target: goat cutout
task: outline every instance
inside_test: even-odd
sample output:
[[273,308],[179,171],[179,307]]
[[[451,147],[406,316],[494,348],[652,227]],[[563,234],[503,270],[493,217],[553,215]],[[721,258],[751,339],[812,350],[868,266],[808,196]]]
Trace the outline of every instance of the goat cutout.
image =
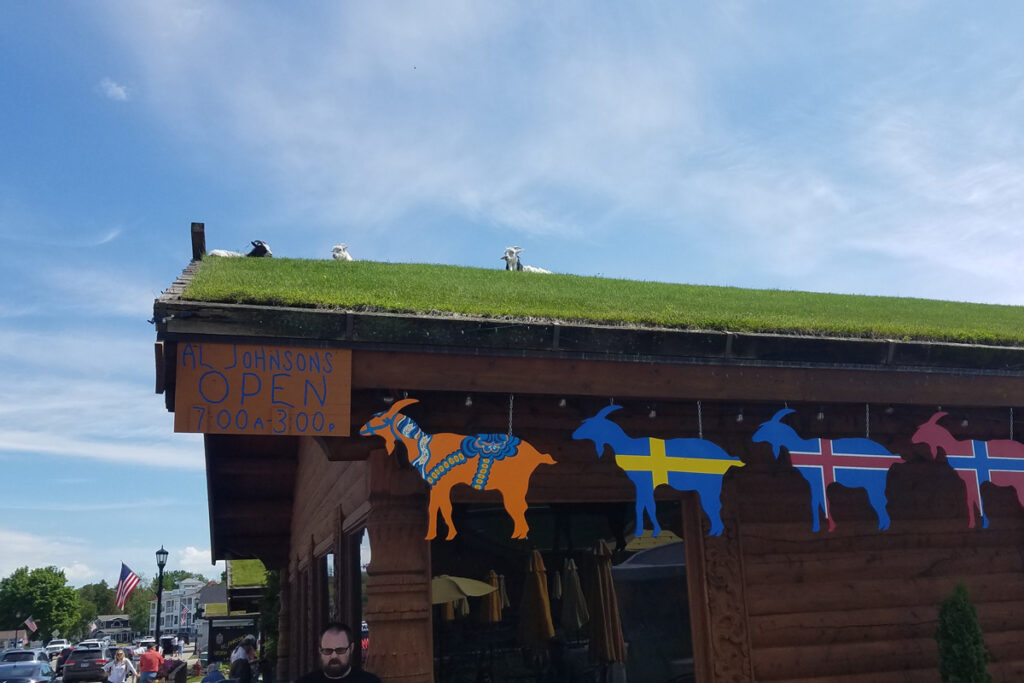
[[828,485],[834,482],[848,487],[865,489],[870,503],[876,514],[880,531],[888,529],[891,521],[887,511],[886,487],[888,470],[894,464],[902,460],[901,456],[889,452],[887,448],[867,438],[847,438],[833,439],[815,438],[805,439],[799,436],[793,428],[781,422],[781,418],[796,411],[786,408],[779,411],[768,421],[761,424],[751,439],[756,443],[766,442],[771,444],[774,457],[778,459],[782,446],[789,452],[791,463],[811,486],[812,531],[819,532],[821,515],[827,520],[829,532],[835,529],[835,522],[829,513],[827,491]]
[[453,540],[457,532],[452,520],[451,489],[458,484],[466,484],[477,490],[497,490],[501,492],[504,506],[514,524],[512,538],[525,539],[529,528],[525,516],[527,505],[525,498],[533,471],[540,464],[554,465],[556,461],[548,454],[539,452],[531,445],[515,436],[502,434],[463,435],[450,433],[427,434],[413,420],[399,411],[403,408],[419,401],[411,398],[396,401],[389,410],[376,413],[360,430],[361,436],[379,436],[384,438],[388,454],[393,452],[396,440],[402,440],[411,463],[430,487],[427,541],[436,538],[437,514],[439,510],[449,530],[446,540]]
[[919,426],[912,438],[913,443],[923,443],[928,445],[933,459],[937,458],[939,448],[945,453],[947,462],[956,472],[966,486],[966,504],[969,516],[969,528],[974,528],[976,511],[982,522],[982,527],[987,529],[989,521],[985,513],[981,493],[981,484],[988,482],[998,486],[1009,486],[1013,488],[1019,503],[1024,507],[1024,444],[1013,440],[1005,439],[984,441],[970,440],[959,441],[944,427],[937,424],[938,420],[947,415],[943,410],[935,413],[923,424]]
[[607,414],[622,407],[611,404],[584,421],[573,433],[573,439],[593,441],[598,457],[602,457],[605,445],[610,445],[615,455],[615,461],[635,486],[636,536],[643,535],[645,511],[653,524],[653,536],[658,536],[662,530],[656,516],[654,491],[660,484],[667,484],[676,490],[697,492],[701,506],[710,521],[709,535],[721,535],[724,529],[721,513],[721,491],[723,474],[731,467],[742,467],[745,463],[727,453],[713,442],[695,438],[680,438],[665,440],[648,437],[635,438],[627,436],[617,424],[607,419]]

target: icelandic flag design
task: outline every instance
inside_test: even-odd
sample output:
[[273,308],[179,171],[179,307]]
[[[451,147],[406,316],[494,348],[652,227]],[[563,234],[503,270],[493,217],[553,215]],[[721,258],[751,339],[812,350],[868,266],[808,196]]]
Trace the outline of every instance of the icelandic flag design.
[[976,507],[982,519],[982,526],[987,528],[988,520],[984,510],[981,492],[981,483],[990,482],[998,486],[1013,486],[1018,499],[1024,506],[1024,460],[1018,445],[1011,441],[984,441],[970,440],[970,453],[965,449],[954,454],[947,454],[947,462],[955,470],[967,488],[967,503]]
[[834,524],[828,507],[827,486],[834,482],[845,486],[865,488],[877,512],[876,498],[881,498],[880,528],[887,528],[888,520],[884,508],[886,477],[890,467],[901,460],[901,456],[889,453],[881,446],[865,439],[839,439],[835,440],[818,438],[808,440],[817,444],[814,448],[789,451],[791,462],[811,486],[812,514],[817,514],[816,504],[821,507],[832,531]]

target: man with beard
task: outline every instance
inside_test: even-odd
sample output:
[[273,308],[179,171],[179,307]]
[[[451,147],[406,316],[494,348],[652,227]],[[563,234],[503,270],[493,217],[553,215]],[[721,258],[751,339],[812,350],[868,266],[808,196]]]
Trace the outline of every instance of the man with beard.
[[321,663],[321,669],[304,675],[297,679],[294,683],[382,683],[378,677],[362,670],[352,668],[353,641],[351,629],[345,624],[333,622],[327,625],[321,637],[319,650]]

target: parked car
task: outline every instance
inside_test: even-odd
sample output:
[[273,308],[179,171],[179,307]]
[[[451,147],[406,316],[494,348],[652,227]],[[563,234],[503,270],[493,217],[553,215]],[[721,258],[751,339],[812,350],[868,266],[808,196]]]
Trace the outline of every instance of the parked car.
[[0,683],[52,683],[55,678],[55,672],[50,666],[49,661],[26,661],[22,662],[0,663]]
[[92,681],[103,682],[106,677],[102,667],[113,657],[113,648],[88,648],[79,646],[74,648],[65,661],[63,666],[62,673],[64,683],[71,683],[77,681]]
[[63,668],[67,657],[74,648],[69,646],[62,649],[60,653],[58,654],[54,664],[55,673],[59,676],[62,674]]
[[0,657],[0,662],[46,661],[49,664],[49,654],[43,649],[12,649],[4,652]]
[[51,658],[56,656],[61,652],[63,648],[70,646],[70,642],[65,639],[53,639],[44,648],[50,656]]

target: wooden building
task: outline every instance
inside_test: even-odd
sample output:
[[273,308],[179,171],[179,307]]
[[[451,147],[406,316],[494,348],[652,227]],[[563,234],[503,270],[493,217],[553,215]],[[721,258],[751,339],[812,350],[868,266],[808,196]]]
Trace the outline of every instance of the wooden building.
[[[1022,431],[1011,407],[1024,404],[1024,349],[962,344],[618,327],[548,321],[362,312],[186,300],[180,296],[201,263],[196,260],[155,304],[157,391],[164,393],[178,431],[204,431],[213,559],[257,558],[282,576],[278,678],[287,681],[316,666],[319,628],[330,618],[369,625],[370,641],[365,666],[387,681],[465,680],[467,666],[487,668],[492,680],[537,680],[528,672],[512,674],[508,649],[479,629],[452,630],[431,600],[431,576],[454,573],[478,578],[502,566],[512,604],[505,618],[516,620],[526,558],[538,548],[551,570],[568,557],[584,558],[595,539],[632,535],[636,490],[612,456],[597,457],[593,443],[571,438],[576,428],[612,402],[623,407],[611,418],[630,436],[703,438],[743,462],[722,475],[722,535],[714,535],[696,493],[657,487],[659,521],[685,541],[685,571],[677,620],[692,634],[665,658],[692,659],[693,679],[673,669],[677,681],[938,681],[936,630],[939,603],[962,581],[977,607],[996,681],[1024,679],[1024,512],[1014,487],[979,484],[988,526],[970,528],[964,480],[946,459],[912,437],[942,407],[944,425],[961,440],[1009,439]],[[364,422],[406,396],[419,401],[402,409],[427,433],[515,433],[556,462],[535,468],[528,488],[530,538],[510,539],[513,527],[498,492],[452,489],[457,538],[426,540],[428,487],[401,447],[389,455],[381,438],[358,435]],[[886,471],[889,527],[883,531],[865,488],[827,486],[828,513],[835,530],[812,531],[809,484],[782,452],[752,438],[785,407],[790,428],[805,439],[869,438],[901,457]],[[301,357],[306,368],[318,363],[316,381],[289,385],[281,364]],[[665,611],[669,595],[659,590],[644,602],[642,589],[629,609],[653,615]],[[626,658],[631,681],[660,680],[639,662],[659,655]],[[371,544],[364,612],[359,557],[364,532]],[[444,656],[448,645],[475,653],[475,664]],[[649,633],[630,643],[632,653],[642,652]]]

